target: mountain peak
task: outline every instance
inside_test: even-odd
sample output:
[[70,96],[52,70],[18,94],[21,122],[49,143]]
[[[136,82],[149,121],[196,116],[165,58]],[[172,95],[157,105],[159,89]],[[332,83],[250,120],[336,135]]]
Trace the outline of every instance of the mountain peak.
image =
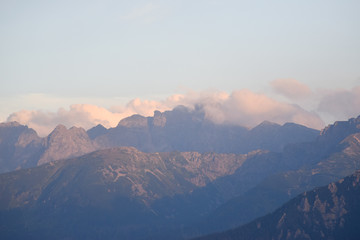
[[117,126],[118,127],[122,126],[125,127],[131,128],[133,127],[138,128],[147,127],[148,124],[147,119],[147,118],[138,114],[136,114],[129,117],[122,119]]
[[278,128],[282,126],[278,124],[273,122],[267,121],[263,121],[263,122],[251,129],[251,131],[254,131],[262,129],[269,129]]
[[281,126],[279,124],[266,120],[264,121],[257,126]]
[[57,132],[62,132],[67,131],[67,128],[62,124],[58,124],[55,128],[50,134]]
[[44,139],[44,145],[46,149],[38,162],[38,165],[52,161],[80,155],[93,151],[96,149],[94,145],[84,129],[77,127],[72,127],[68,130],[64,125],[60,124],[49,134],[49,136]]

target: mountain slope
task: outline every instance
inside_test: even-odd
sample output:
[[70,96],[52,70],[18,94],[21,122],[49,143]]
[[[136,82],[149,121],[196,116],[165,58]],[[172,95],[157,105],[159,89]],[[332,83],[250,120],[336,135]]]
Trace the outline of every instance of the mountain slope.
[[244,240],[249,239],[253,240],[262,239],[324,239],[343,240],[358,239],[360,232],[360,171],[335,183],[306,192],[300,195],[287,203],[273,213],[258,219],[248,224],[230,231],[203,237],[197,239],[206,240],[226,239],[229,240]]
[[210,182],[221,176],[231,174],[246,161],[247,155],[223,154],[201,154],[193,152],[183,153],[176,152],[170,153],[146,153],[140,152],[134,148],[123,147],[97,151],[83,156],[62,161],[51,162],[35,168],[21,170],[0,175],[0,237],[5,239],[20,238],[24,239],[39,238],[55,239],[72,238],[85,238],[89,239],[106,238],[141,239],[156,231],[157,227],[166,225],[167,219],[160,215],[151,208],[151,203],[158,199],[168,196],[187,193]]

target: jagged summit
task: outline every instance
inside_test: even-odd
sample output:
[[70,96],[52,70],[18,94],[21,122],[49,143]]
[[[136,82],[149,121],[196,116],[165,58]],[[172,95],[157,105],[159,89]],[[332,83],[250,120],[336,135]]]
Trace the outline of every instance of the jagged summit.
[[40,165],[48,162],[66,158],[69,157],[79,156],[92,151],[97,150],[94,144],[86,132],[83,128],[76,127],[72,127],[68,130],[63,124],[59,124],[47,137],[43,139],[44,151],[40,159],[37,164]]
[[79,127],[72,127],[68,129],[63,125],[61,124],[59,124],[45,139],[46,144],[50,144],[50,142],[57,141],[65,142],[70,140],[74,141],[77,138],[86,139],[90,140],[86,132],[83,128]]

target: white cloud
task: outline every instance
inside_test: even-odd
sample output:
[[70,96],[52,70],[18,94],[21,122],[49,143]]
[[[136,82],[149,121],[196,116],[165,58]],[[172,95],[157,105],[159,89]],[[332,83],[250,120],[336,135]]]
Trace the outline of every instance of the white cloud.
[[205,103],[204,105],[207,116],[214,121],[218,123],[227,122],[225,123],[236,124],[249,127],[253,127],[266,120],[282,124],[288,122],[294,122],[314,128],[320,128],[324,126],[324,122],[316,114],[307,111],[298,106],[278,101],[263,94],[255,93],[249,90],[244,89],[244,90],[235,91],[226,96],[224,94],[219,100],[221,101],[215,101],[211,104]]
[[274,91],[290,99],[301,99],[307,97],[312,94],[312,92],[310,88],[306,85],[294,79],[279,79],[272,81],[270,84]]
[[121,119],[134,114],[139,114],[145,116],[152,116],[155,110],[165,111],[170,110],[179,105],[183,105],[192,108],[199,106],[204,109],[206,117],[216,123],[225,123],[253,127],[265,120],[282,124],[286,122],[294,122],[315,128],[320,128],[324,126],[323,121],[314,113],[305,110],[298,106],[276,100],[269,97],[263,94],[257,93],[245,89],[236,91],[230,94],[220,91],[206,91],[200,92],[190,91],[185,94],[175,94],[161,101],[134,99],[123,105],[118,105],[108,108],[101,107],[89,104],[74,104],[70,105],[69,109],[60,108],[56,111],[30,110],[24,110],[13,113],[8,117],[7,121],[17,121],[30,127],[35,129],[41,136],[45,136],[59,124],[63,124],[68,127],[74,126],[81,127],[88,129],[98,124],[102,124],[106,127],[115,127]]
[[81,127],[87,129],[93,127],[94,125],[101,124],[107,127],[115,126],[121,118],[128,116],[125,114],[113,113],[106,109],[94,105],[84,104],[75,104],[70,106],[69,110],[62,108],[59,109],[55,112],[36,110],[28,111],[30,110],[22,110],[18,112],[12,114],[8,117],[8,121],[17,121],[20,123],[25,124],[32,128],[36,130],[40,136],[45,136],[48,134],[60,123],[68,127],[74,126]]
[[321,98],[319,102],[318,111],[324,113],[328,116],[334,120],[345,120],[352,117],[357,117],[360,113],[360,86],[356,86],[350,90],[344,90],[346,89],[338,90],[328,90],[320,92]]

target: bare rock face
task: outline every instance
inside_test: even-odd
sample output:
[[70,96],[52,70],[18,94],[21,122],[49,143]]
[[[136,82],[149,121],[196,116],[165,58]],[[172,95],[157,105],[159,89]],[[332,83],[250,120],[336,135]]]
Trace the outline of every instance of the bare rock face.
[[43,140],[43,145],[45,150],[37,164],[40,165],[49,162],[66,158],[79,156],[96,150],[96,148],[89,137],[84,129],[82,128],[73,127],[69,129],[62,125],[58,125],[48,137]]
[[178,165],[181,163],[186,170],[195,174],[195,177],[187,179],[195,185],[199,187],[205,186],[208,183],[218,178],[219,177],[232,174],[245,162],[247,155],[233,154],[226,154],[206,153],[202,154],[195,152],[184,152],[180,155],[185,158],[185,163],[173,162]]
[[247,158],[247,155],[223,154],[210,153],[202,154],[195,152],[190,152],[182,153],[178,152],[166,153],[147,153],[141,152],[132,147],[122,147],[96,151],[89,156],[104,160],[104,166],[99,170],[103,177],[104,182],[114,183],[126,179],[130,182],[132,191],[131,195],[140,197],[145,201],[151,201],[164,196],[172,196],[175,194],[183,193],[192,190],[197,187],[202,187],[220,177],[232,173],[242,165]]
[[122,127],[135,128],[143,128],[148,126],[148,123],[147,118],[137,114],[135,115],[130,116],[132,117],[125,118],[120,121],[118,125],[118,127]]
[[10,122],[6,123],[0,123],[0,173],[10,171],[17,169],[35,166],[41,152],[42,147],[41,144],[41,139],[33,129],[27,127],[20,124],[16,122]]
[[349,136],[342,141],[343,144],[346,144],[347,147],[344,150],[344,152],[350,156],[358,156],[360,152],[360,133],[356,133]]
[[156,127],[164,127],[166,124],[166,118],[165,114],[160,112],[161,111],[154,111],[153,124]]

